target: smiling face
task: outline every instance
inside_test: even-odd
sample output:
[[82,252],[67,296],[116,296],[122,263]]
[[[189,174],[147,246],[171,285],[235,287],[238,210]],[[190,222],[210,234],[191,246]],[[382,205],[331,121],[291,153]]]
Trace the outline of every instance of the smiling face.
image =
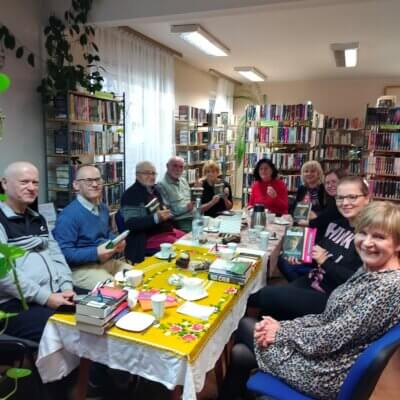
[[382,228],[371,226],[362,228],[355,236],[355,246],[361,258],[368,270],[374,271],[392,268],[399,268],[400,266],[399,260],[400,244],[395,242],[393,236],[386,232]]
[[340,212],[344,217],[348,219],[351,224],[355,219],[361,210],[367,205],[369,201],[369,197],[367,195],[363,194],[359,184],[356,182],[344,182],[339,184],[337,188],[336,203],[338,208]]
[[306,167],[303,171],[303,176],[304,184],[309,187],[314,187],[318,185],[320,181],[320,177],[319,172],[315,167],[309,166],[311,167]]
[[208,183],[210,184],[214,184],[217,182],[218,182],[219,171],[217,169],[210,167],[207,170],[205,175]]
[[74,189],[87,200],[95,204],[97,204],[100,200],[102,195],[103,185],[103,181],[100,172],[96,167],[92,166],[85,166],[80,168],[78,172],[75,180],[73,183]]
[[329,196],[334,197],[336,196],[337,192],[337,187],[339,180],[339,179],[335,173],[331,173],[325,176],[324,185],[325,189]]
[[150,188],[152,188],[155,184],[157,176],[157,173],[154,166],[152,164],[148,163],[142,163],[139,168],[136,172],[136,179],[144,186]]
[[262,181],[270,181],[272,178],[272,168],[265,162],[261,164],[259,168],[259,174]]
[[178,180],[182,175],[184,170],[184,160],[178,157],[173,157],[175,158],[170,159],[168,163],[167,164],[167,172],[170,177],[174,180]]

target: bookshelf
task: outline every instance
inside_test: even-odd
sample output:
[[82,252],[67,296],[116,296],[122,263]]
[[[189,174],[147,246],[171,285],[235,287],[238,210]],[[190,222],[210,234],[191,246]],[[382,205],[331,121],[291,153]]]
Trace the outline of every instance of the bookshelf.
[[368,148],[363,160],[363,167],[369,182],[370,191],[374,199],[385,200],[400,201],[400,108],[367,107],[366,120],[366,125],[368,132]]
[[56,209],[63,209],[74,197],[72,183],[81,164],[93,164],[98,167],[104,180],[103,195],[103,200],[109,207],[111,212],[118,208],[121,196],[125,188],[125,101],[124,96],[116,96],[106,93],[97,96],[85,93],[71,91],[65,96],[57,96],[45,109],[45,134],[47,182],[47,197],[49,202],[54,202]]
[[246,108],[246,146],[243,164],[243,193],[242,204],[247,205],[253,181],[253,171],[256,164],[261,158],[269,158],[274,162],[290,193],[296,192],[301,180],[300,172],[302,164],[310,158],[310,150],[319,133],[318,121],[324,117],[315,112],[311,103],[292,105],[278,104],[251,105]]
[[362,125],[362,121],[357,118],[352,119],[346,118],[338,118],[330,117],[325,119],[325,128],[319,137],[319,142],[312,153],[311,158],[318,160],[321,164],[324,172],[334,169],[342,168],[347,170],[350,175],[358,175],[362,174],[362,154],[365,143],[365,131]]

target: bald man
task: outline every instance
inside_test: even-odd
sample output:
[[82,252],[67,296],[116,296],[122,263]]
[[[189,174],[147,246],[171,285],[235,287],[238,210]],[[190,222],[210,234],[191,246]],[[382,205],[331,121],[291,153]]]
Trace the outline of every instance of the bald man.
[[174,226],[186,232],[190,232],[192,228],[193,211],[194,205],[191,199],[191,192],[190,187],[186,179],[182,176],[184,169],[184,161],[182,157],[172,156],[167,163],[167,170],[163,179],[159,182],[157,186],[163,198],[164,203],[169,207],[173,215],[173,222]]
[[0,279],[0,310],[19,314],[9,319],[6,333],[22,338],[36,341],[40,340],[45,324],[54,311],[61,306],[73,306],[72,297],[73,297],[71,272],[56,242],[49,231],[44,217],[28,207],[37,199],[39,186],[39,174],[37,169],[33,164],[26,162],[16,162],[11,164],[5,169],[2,180],[2,185],[7,196],[5,201],[0,204],[0,242],[21,247],[26,251],[25,255],[16,260],[16,268],[23,295],[29,306],[29,310],[24,311],[11,273]]
[[90,291],[100,281],[113,279],[114,274],[124,266],[112,257],[123,251],[125,247],[125,240],[111,249],[106,249],[106,243],[115,237],[109,228],[109,214],[108,207],[101,202],[103,186],[103,180],[99,170],[95,166],[87,165],[80,168],[73,183],[74,190],[78,193],[76,198],[59,214],[53,233],[64,255],[72,270],[73,283],[76,287]]

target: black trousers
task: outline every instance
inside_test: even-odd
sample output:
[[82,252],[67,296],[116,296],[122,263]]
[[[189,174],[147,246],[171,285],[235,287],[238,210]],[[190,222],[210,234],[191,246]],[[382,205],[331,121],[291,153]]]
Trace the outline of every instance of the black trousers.
[[309,314],[319,314],[324,311],[329,295],[329,294],[320,292],[310,287],[310,280],[306,275],[295,280],[284,286],[267,286],[261,289],[250,297],[248,302],[248,306],[260,308],[261,315],[267,315],[277,320],[289,320]]
[[226,375],[219,394],[218,400],[235,400],[252,398],[251,393],[248,393],[246,389],[246,383],[252,370],[257,368],[257,364],[254,352],[254,344],[253,340],[254,334],[254,327],[257,321],[253,318],[248,317],[244,317],[240,322],[235,338],[236,343],[233,347],[231,355],[231,361],[228,367]]

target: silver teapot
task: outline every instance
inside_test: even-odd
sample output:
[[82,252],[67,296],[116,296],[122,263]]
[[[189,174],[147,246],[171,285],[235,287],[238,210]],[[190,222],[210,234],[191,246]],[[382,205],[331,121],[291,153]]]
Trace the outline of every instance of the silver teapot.
[[257,225],[261,225],[265,227],[266,223],[266,215],[265,208],[263,204],[255,204],[252,211],[250,222],[250,228],[254,228]]

